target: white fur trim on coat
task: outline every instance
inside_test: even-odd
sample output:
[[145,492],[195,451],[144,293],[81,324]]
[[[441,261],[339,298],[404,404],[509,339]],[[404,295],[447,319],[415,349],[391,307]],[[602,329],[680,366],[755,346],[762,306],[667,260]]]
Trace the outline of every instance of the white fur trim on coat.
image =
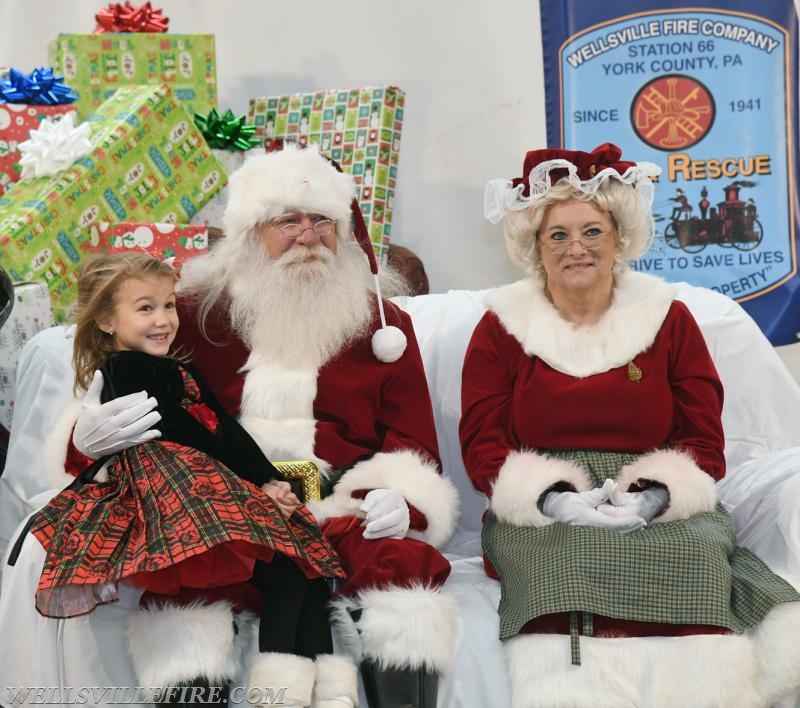
[[243,416],[252,415],[270,419],[305,418],[313,419],[313,404],[317,394],[317,385],[318,369],[309,367],[301,368],[292,368],[264,361],[257,353],[251,353],[241,371],[245,374],[241,402],[241,412]]
[[[358,705],[358,672],[356,664],[349,657],[329,655],[319,655],[316,659],[316,681],[314,687],[312,705],[315,707],[330,699],[331,703],[326,705],[335,705],[335,699],[348,699],[351,701],[350,705]],[[343,700],[339,704],[341,708],[345,708],[349,704]]]
[[81,409],[82,401],[73,398],[67,405],[48,435],[45,444],[44,456],[45,474],[47,478],[49,488],[62,490],[76,479],[65,471],[66,454],[73,430]]
[[648,637],[616,638],[580,637],[581,666],[571,665],[570,638],[566,635],[526,634],[517,636],[505,643],[512,692],[512,708],[547,708],[581,706],[588,708],[673,708],[678,705],[702,708],[760,708],[773,705],[800,685],[800,603],[788,603],[774,608],[757,628],[743,635],[696,635],[684,637]]
[[501,467],[493,488],[490,507],[500,520],[519,526],[533,526],[538,527],[553,523],[554,519],[543,514],[538,506],[542,494],[550,487],[558,483],[564,483],[574,491],[581,492],[591,490],[591,480],[587,472],[571,461],[554,458],[539,453],[523,451],[512,451]]
[[546,296],[540,281],[530,278],[498,288],[486,297],[487,305],[498,317],[506,330],[519,342],[527,355],[538,357],[560,372],[580,378],[604,372],[625,364],[652,344],[676,295],[676,287],[653,276],[626,270],[617,277],[611,306],[596,324],[577,327],[563,318]]
[[616,480],[620,488],[625,492],[639,480],[656,482],[666,487],[670,495],[668,505],[664,513],[654,518],[652,522],[664,522],[680,519],[685,519],[701,512],[714,510],[716,503],[716,489],[714,479],[698,467],[692,458],[688,453],[675,450],[659,450],[644,455],[622,468]]
[[[229,682],[237,676],[241,668],[242,648],[247,640],[246,633],[235,634],[233,611],[228,603],[219,602],[211,604],[197,604],[186,606],[168,605],[140,610],[130,620],[127,627],[128,645],[133,665],[140,685],[149,688],[168,688],[198,677],[204,677],[211,681]],[[243,628],[248,622],[237,623]]]
[[351,216],[351,203],[356,194],[352,176],[337,171],[330,162],[320,155],[317,146],[311,145],[304,149],[287,143],[281,151],[255,154],[247,158],[243,166],[231,175],[228,191],[229,195],[224,217],[225,238],[240,240],[254,227],[272,220],[292,209],[324,215],[337,222],[338,237],[346,242],[350,238]]
[[[251,665],[248,683],[248,696],[252,690],[254,698],[263,695],[265,699],[259,706],[272,705],[279,697],[278,693],[281,688],[287,688],[282,697],[282,704],[294,706],[310,706],[315,676],[315,666],[312,659],[291,654],[266,652],[255,656]],[[273,700],[271,702],[267,691],[271,691]]]
[[242,370],[245,374],[241,406],[240,423],[255,440],[268,459],[282,461],[302,459],[314,462],[324,474],[331,468],[328,464],[314,454],[316,426],[313,410],[313,404],[317,394],[317,382],[318,370],[314,368],[294,369],[262,361],[258,354],[252,352]]
[[316,421],[307,419],[272,420],[255,416],[245,416],[238,419],[241,425],[257,443],[266,457],[273,461],[281,461],[302,460],[314,462],[322,474],[326,474],[330,469],[330,465],[326,461],[314,455],[314,442],[316,430]]
[[439,474],[437,466],[411,450],[375,454],[367,460],[361,461],[348,470],[337,483],[332,495],[309,506],[320,524],[326,519],[344,515],[354,515],[364,518],[364,513],[358,509],[364,500],[351,496],[356,491],[383,488],[395,489],[401,493],[407,502],[425,515],[428,526],[424,532],[409,531],[409,536],[418,538],[440,548],[447,544],[457,524],[459,499],[457,490],[451,481]]
[[[331,604],[334,627],[345,652],[357,663],[369,659],[379,664],[380,668],[425,668],[438,672],[446,672],[451,666],[460,627],[457,604],[453,598],[440,590],[418,586],[410,588],[396,588],[388,590],[364,590],[353,596],[336,598]],[[361,617],[354,623],[351,613],[355,610],[362,610]]]

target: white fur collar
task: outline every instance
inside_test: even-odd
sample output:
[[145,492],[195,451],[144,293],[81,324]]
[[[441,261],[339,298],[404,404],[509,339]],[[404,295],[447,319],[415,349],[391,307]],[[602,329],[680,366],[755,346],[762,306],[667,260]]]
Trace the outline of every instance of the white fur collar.
[[545,294],[541,283],[530,278],[498,288],[486,296],[487,305],[498,317],[505,328],[521,345],[527,356],[537,356],[559,372],[580,378],[600,373],[624,365],[651,345],[665,318],[676,293],[676,287],[653,276],[632,271],[626,271],[617,277],[612,304],[598,323],[588,326],[576,326],[562,318]]

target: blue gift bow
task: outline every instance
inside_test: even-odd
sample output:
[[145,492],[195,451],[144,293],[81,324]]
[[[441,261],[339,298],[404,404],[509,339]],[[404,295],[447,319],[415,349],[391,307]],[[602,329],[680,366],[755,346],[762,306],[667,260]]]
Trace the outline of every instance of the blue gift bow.
[[0,103],[15,103],[49,105],[62,105],[74,102],[79,97],[68,86],[63,83],[63,76],[56,75],[52,68],[41,67],[34,69],[29,76],[18,70],[11,68],[7,79],[0,80]]

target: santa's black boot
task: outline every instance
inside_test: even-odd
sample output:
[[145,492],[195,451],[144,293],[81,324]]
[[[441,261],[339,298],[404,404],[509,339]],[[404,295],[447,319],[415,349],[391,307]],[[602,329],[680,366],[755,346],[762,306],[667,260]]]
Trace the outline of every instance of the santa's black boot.
[[365,694],[369,708],[435,708],[437,704],[438,682],[439,674],[423,668],[414,669],[389,667],[382,670],[374,661],[366,660],[361,663],[360,670]]
[[392,587],[394,588],[361,590],[354,596],[339,596],[331,604],[337,639],[343,652],[360,661],[360,672],[369,708],[436,708],[439,676],[450,663],[455,651],[459,610],[454,599],[437,588],[419,587]]

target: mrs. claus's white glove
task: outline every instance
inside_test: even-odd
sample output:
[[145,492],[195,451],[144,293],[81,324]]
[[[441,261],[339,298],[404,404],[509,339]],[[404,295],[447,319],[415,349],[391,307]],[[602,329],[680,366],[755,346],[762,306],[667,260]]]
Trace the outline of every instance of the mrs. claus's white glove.
[[666,488],[655,486],[638,492],[624,492],[617,488],[611,493],[608,502],[599,506],[598,511],[609,516],[622,517],[633,515],[641,517],[648,523],[666,506],[669,500],[669,493]]
[[545,498],[542,508],[543,514],[572,525],[584,525],[605,528],[625,533],[643,528],[646,524],[645,520],[639,516],[629,512],[617,515],[608,515],[598,511],[598,507],[607,502],[611,493],[616,486],[612,481],[611,484],[606,483],[603,487],[583,492],[550,492]]

